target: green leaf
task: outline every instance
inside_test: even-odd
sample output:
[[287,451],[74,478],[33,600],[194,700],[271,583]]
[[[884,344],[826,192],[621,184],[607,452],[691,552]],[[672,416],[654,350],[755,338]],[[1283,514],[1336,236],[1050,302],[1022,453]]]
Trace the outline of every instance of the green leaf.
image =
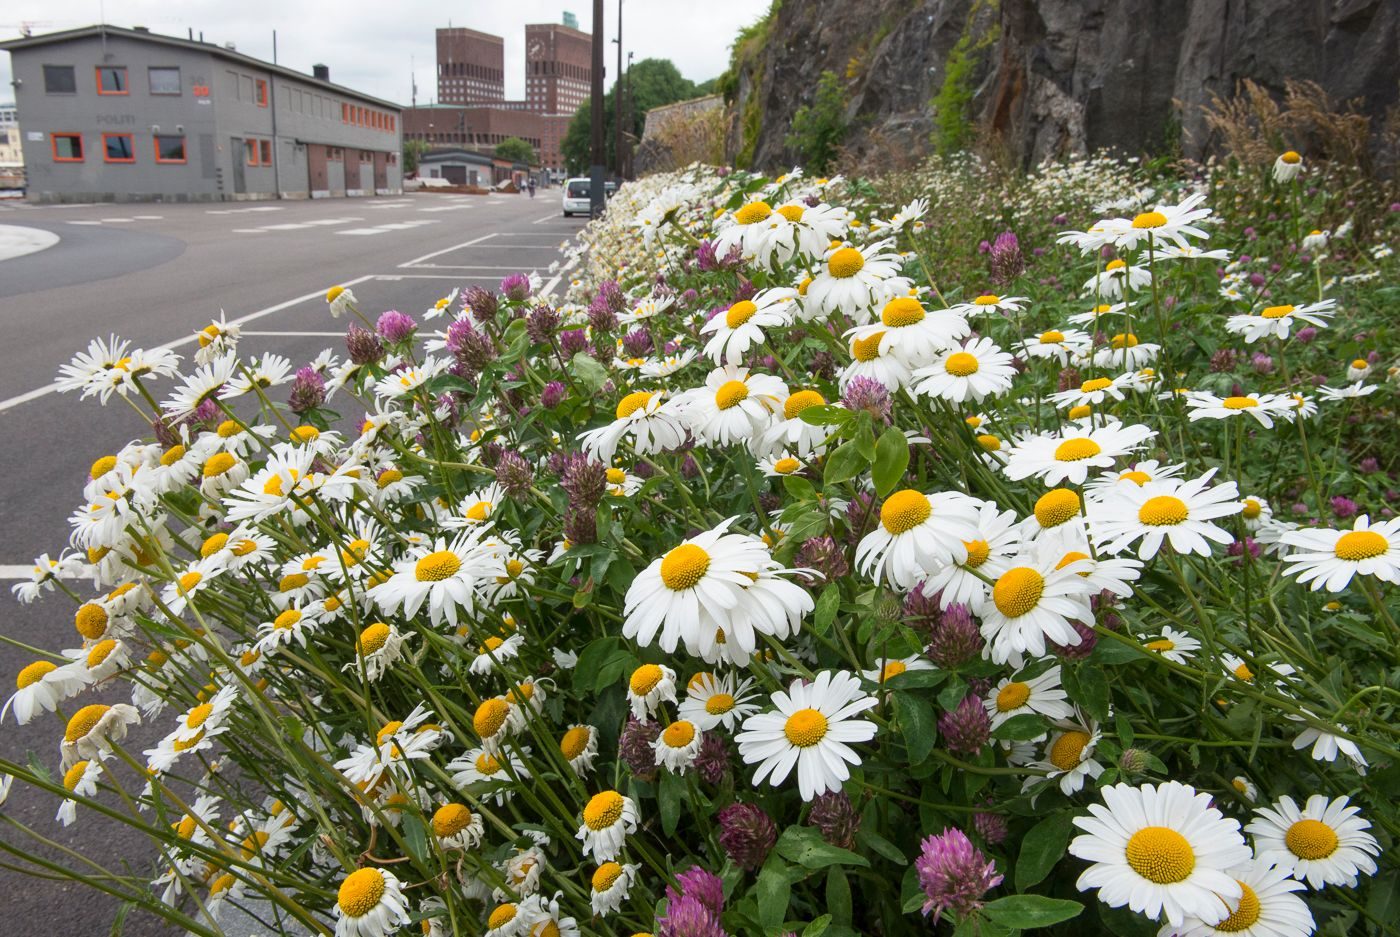
[[1106,677],[1101,669],[1095,666],[1085,664],[1075,668],[1065,668],[1062,672],[1065,688],[1071,699],[1097,720],[1104,721],[1108,718],[1110,696],[1110,692]]
[[828,871],[825,890],[826,908],[832,920],[844,924],[850,923],[852,918],[852,898],[851,887],[844,871],[838,866],[832,866]]
[[823,479],[824,486],[831,487],[854,478],[866,467],[868,461],[861,456],[854,442],[848,441],[839,446],[829,455],[824,472]]
[[777,854],[771,854],[762,867],[755,886],[755,895],[758,905],[759,921],[766,927],[776,927],[785,921],[791,894],[790,871]]
[[507,327],[502,336],[502,341],[507,347],[498,360],[502,364],[512,362],[523,356],[529,346],[529,340],[526,334],[526,323],[524,317],[513,320]]
[[905,741],[910,764],[918,764],[927,759],[936,739],[935,719],[931,705],[926,699],[908,692],[900,691],[894,694],[900,725]]
[[926,670],[909,670],[891,677],[884,681],[883,687],[892,690],[933,689],[939,686],[948,678],[949,674],[945,671],[934,669]]
[[862,828],[856,835],[857,842],[866,848],[901,866],[908,864],[908,859],[898,847],[887,839],[867,828]]
[[[612,685],[625,675],[636,669],[640,664],[636,657],[625,648],[618,648],[610,656],[601,662],[596,671],[594,689],[599,690]],[[576,671],[582,669],[576,667]]]
[[406,814],[403,819],[401,827],[407,849],[413,857],[421,862],[426,861],[428,856],[428,844],[425,827],[421,819],[411,814]]
[[608,379],[605,369],[594,359],[581,350],[575,354],[571,360],[571,371],[577,380],[588,390],[594,392],[598,391]]
[[596,676],[601,665],[621,647],[621,638],[609,636],[596,639],[588,644],[579,654],[573,673],[574,685],[576,690],[592,690],[595,686]]
[[825,634],[829,629],[839,609],[840,603],[840,587],[834,583],[830,583],[823,590],[816,601],[814,613],[812,631],[817,634]]
[[793,475],[783,476],[782,482],[785,490],[790,497],[800,502],[816,501],[816,491],[813,485],[808,479]]
[[968,692],[968,687],[965,681],[955,675],[952,682],[939,693],[937,699],[940,708],[947,712],[956,709]]
[[824,426],[829,425],[838,425],[844,423],[851,415],[850,411],[842,407],[827,405],[820,405],[804,408],[799,414],[799,419],[810,425]]
[[1078,902],[1035,895],[1013,895],[988,903],[981,912],[994,923],[1022,930],[1049,926],[1077,917],[1083,910],[1083,905]]
[[668,836],[673,836],[681,813],[681,805],[686,793],[686,785],[680,777],[668,771],[661,774],[658,796],[661,820],[663,832]]
[[1015,886],[1018,891],[1024,891],[1038,884],[1046,878],[1054,867],[1065,854],[1072,827],[1071,816],[1067,811],[1049,816],[1037,823],[1024,837],[1015,870]]
[[856,853],[827,843],[814,828],[793,825],[787,828],[779,839],[775,849],[778,854],[808,869],[818,869],[833,865],[852,865],[869,868],[870,861]]
[[902,479],[909,462],[909,450],[907,440],[899,429],[891,427],[882,434],[876,442],[873,475],[877,495],[883,498],[893,491]]
[[992,732],[992,738],[1016,741],[1025,741],[1035,739],[1045,734],[1045,723],[1041,717],[1032,713],[1022,713],[1009,719]]
[[876,455],[873,419],[868,413],[860,413],[857,417],[858,422],[854,442],[857,449],[866,462],[873,462]]
[[802,937],[818,937],[826,932],[833,919],[832,914],[827,913],[817,918],[807,925],[802,932]]

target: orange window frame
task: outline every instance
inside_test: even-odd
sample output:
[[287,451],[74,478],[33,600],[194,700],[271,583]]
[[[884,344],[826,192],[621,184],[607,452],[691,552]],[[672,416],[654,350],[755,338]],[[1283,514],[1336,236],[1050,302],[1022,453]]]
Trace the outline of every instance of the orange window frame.
[[268,82],[264,79],[255,79],[255,94],[258,107],[267,108],[269,103],[268,88]]
[[[136,162],[134,142],[134,135],[130,133],[115,133],[103,132],[102,136],[102,154],[104,163],[127,164]],[[107,145],[108,139],[114,137],[125,137],[128,141],[128,148],[131,154],[130,158],[111,158],[108,152]]]
[[[174,134],[167,135],[163,134],[153,135],[153,146],[155,162],[159,164],[165,164],[169,165],[180,164],[188,164],[188,158],[187,141],[184,135]],[[160,151],[160,138],[161,136],[174,137],[178,136],[181,140],[182,158],[178,159],[168,159],[162,158]]]
[[244,143],[244,151],[245,165],[252,167],[260,165],[258,157],[259,153],[258,142],[255,138],[245,138]]
[[271,140],[260,140],[259,145],[261,165],[272,166],[272,144]]
[[[129,74],[127,66],[112,66],[100,65],[95,67],[95,82],[98,95],[107,96],[129,96],[130,90]],[[103,90],[102,83],[102,69],[109,69],[123,73],[124,90],[108,91]]]
[[[52,161],[61,162],[76,163],[85,161],[85,152],[82,134],[77,132],[59,132],[50,134]],[[60,157],[57,152],[57,140],[61,137],[69,137],[78,139],[78,148],[80,155],[76,157]]]

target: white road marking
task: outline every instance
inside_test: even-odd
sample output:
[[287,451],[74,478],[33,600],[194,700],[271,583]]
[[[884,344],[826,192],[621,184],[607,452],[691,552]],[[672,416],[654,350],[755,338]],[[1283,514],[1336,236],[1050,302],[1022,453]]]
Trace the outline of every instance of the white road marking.
[[566,221],[561,212],[552,212],[552,213],[530,223],[539,224],[557,219],[561,221]]
[[[256,311],[230,321],[230,325],[242,325],[313,299],[324,298],[325,290],[319,289],[293,299]],[[0,412],[57,391],[57,384],[50,384],[0,402]],[[195,342],[199,333],[192,333],[186,336],[153,347],[157,349],[172,349]],[[346,288],[372,279],[374,275],[364,275],[357,278],[338,284]]]
[[497,236],[494,232],[463,243],[427,254],[404,263],[398,265],[399,269],[419,265],[423,261],[463,248],[475,245]]
[[234,233],[262,233],[272,231],[283,231],[304,230],[313,227],[344,224],[363,221],[365,219],[358,217],[346,217],[344,218],[330,218],[309,220],[304,222],[273,224],[255,228],[232,229]]
[[70,221],[66,223],[76,225],[85,225],[100,226],[102,222],[93,220],[80,220],[76,221]]
[[373,227],[339,230],[334,233],[341,235],[348,235],[371,236],[401,230],[406,230],[423,225],[437,223],[436,219],[419,219],[410,221],[386,224]]
[[[480,280],[498,282],[503,278],[499,274],[490,275],[432,274],[401,274],[387,275],[377,275],[373,278],[377,280],[394,281],[405,279],[439,279],[462,280]],[[433,269],[438,269],[432,265],[427,265]]]
[[463,203],[443,205],[420,208],[419,211],[428,213],[458,210],[471,207],[471,202]]
[[278,337],[282,336],[299,337],[329,337],[344,338],[345,333],[329,331],[256,331],[242,330],[240,335],[258,337]]
[[533,249],[542,250],[558,250],[559,244],[546,244],[548,245],[536,244],[503,243],[497,244],[480,245],[484,248],[495,248],[513,250],[520,249],[529,250]]
[[218,215],[237,214],[242,213],[257,212],[280,211],[284,209],[284,206],[254,206],[242,208],[206,210],[206,214]]
[[0,564],[0,580],[29,580],[35,565],[31,564]]

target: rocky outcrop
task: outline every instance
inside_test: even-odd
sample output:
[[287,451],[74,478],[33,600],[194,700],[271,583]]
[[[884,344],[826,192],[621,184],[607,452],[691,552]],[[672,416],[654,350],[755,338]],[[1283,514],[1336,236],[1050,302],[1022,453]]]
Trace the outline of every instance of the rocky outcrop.
[[951,80],[967,84],[971,100],[967,115],[981,131],[997,133],[1012,155],[1027,163],[1102,147],[1150,153],[1178,143],[1187,155],[1200,156],[1215,146],[1201,112],[1213,94],[1228,97],[1246,77],[1279,94],[1288,79],[1315,81],[1336,100],[1362,99],[1364,112],[1377,117],[1400,100],[1400,0],[867,0],[837,5],[816,0],[786,0],[772,16],[760,47],[743,50],[731,96],[734,110],[729,149],[745,163],[772,169],[786,168],[798,157],[786,143],[793,114],[812,98],[822,71],[830,70],[845,80],[849,148],[857,154],[878,150],[918,156],[928,151],[938,122],[935,101],[946,87],[954,49],[975,50]]

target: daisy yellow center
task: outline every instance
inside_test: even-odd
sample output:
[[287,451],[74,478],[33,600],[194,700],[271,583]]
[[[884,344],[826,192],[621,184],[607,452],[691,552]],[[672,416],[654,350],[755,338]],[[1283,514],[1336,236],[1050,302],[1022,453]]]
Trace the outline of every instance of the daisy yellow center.
[[799,205],[790,204],[782,206],[777,209],[777,213],[789,222],[794,224],[800,222],[804,216],[805,210],[803,206]]
[[1257,398],[1248,396],[1233,396],[1225,398],[1222,402],[1222,406],[1227,409],[1232,410],[1238,410],[1256,407],[1260,404]]
[[742,300],[735,303],[727,310],[725,318],[727,326],[731,329],[736,329],[751,319],[757,312],[757,305],[749,300]]
[[956,352],[948,357],[945,363],[945,370],[950,374],[957,377],[965,377],[975,373],[979,370],[980,364],[975,356],[966,352]]
[[67,725],[65,735],[65,741],[72,743],[88,735],[109,711],[111,707],[101,704],[91,704],[80,709],[72,716]]
[[[1069,565],[1080,560],[1090,559],[1089,555],[1082,552],[1076,551],[1069,551],[1060,559],[1056,565],[1057,570]],[[1087,576],[1088,572],[1082,572],[1078,575]]]
[[1265,308],[1261,311],[1260,316],[1266,319],[1277,319],[1285,317],[1289,315],[1295,310],[1295,306],[1291,305],[1279,305]]
[[486,776],[491,776],[501,771],[503,766],[500,760],[492,755],[483,753],[475,759],[474,766],[479,773]]
[[617,468],[608,468],[606,472],[607,483],[613,485],[621,485],[625,482],[626,476],[624,470]]
[[74,790],[84,774],[89,764],[88,760],[83,760],[74,764],[65,774],[63,780],[64,787],[70,791]]
[[704,549],[694,544],[683,544],[668,552],[661,562],[660,575],[665,586],[674,591],[683,591],[694,587],[705,575],[711,563],[711,557]]
[[879,357],[880,344],[885,332],[879,331],[865,337],[856,339],[852,343],[852,355],[857,361],[866,362],[875,360]]
[[1169,495],[1159,495],[1146,500],[1139,509],[1138,518],[1141,523],[1150,526],[1174,526],[1184,523],[1189,515],[1189,507],[1182,499]]
[[442,550],[430,553],[419,559],[415,565],[415,577],[418,582],[441,581],[447,579],[456,574],[461,567],[461,561],[452,551]]
[[1030,685],[1024,682],[1012,681],[999,690],[995,702],[998,712],[1009,712],[1020,708],[1026,704],[1030,697],[1031,691]]
[[996,305],[1001,301],[999,296],[995,294],[982,294],[974,299],[973,304],[981,306],[992,306]]
[[87,603],[80,607],[75,614],[75,626],[80,635],[90,640],[95,640],[99,638],[105,633],[108,622],[108,614],[104,608],[94,603]]
[[232,455],[226,452],[219,452],[210,457],[205,461],[202,472],[204,477],[209,478],[216,477],[224,474],[234,467],[236,460]]
[[624,800],[620,794],[615,791],[605,791],[592,797],[583,812],[584,823],[590,830],[599,831],[610,828],[620,820],[624,811]]
[[1072,462],[1079,461],[1097,456],[1102,452],[1101,446],[1092,439],[1080,437],[1063,441],[1055,450],[1054,456],[1057,461],[1066,462]]
[[492,507],[491,502],[482,500],[475,503],[468,508],[464,513],[467,519],[478,522],[483,522],[489,517]]
[[1294,822],[1285,833],[1285,844],[1292,853],[1302,859],[1313,861],[1324,859],[1332,855],[1338,847],[1339,841],[1335,831],[1328,825],[1318,820],[1305,818]]
[[841,278],[848,278],[853,276],[865,266],[865,260],[860,251],[854,248],[846,247],[836,251],[828,260],[828,269],[832,277]]
[[749,396],[749,391],[747,386],[743,381],[731,380],[723,384],[715,393],[715,404],[719,410],[727,410],[739,404]]
[[809,407],[825,405],[826,401],[818,391],[804,390],[791,394],[784,403],[784,415],[787,420],[797,419],[801,412]]
[[1061,734],[1052,745],[1047,759],[1060,771],[1072,771],[1080,762],[1082,754],[1090,739],[1089,733],[1078,730],[1071,730]]
[[1247,519],[1255,519],[1259,517],[1262,512],[1262,506],[1258,500],[1251,498],[1247,498],[1244,502],[1241,511],[1242,516]]
[[1081,505],[1080,499],[1077,493],[1067,488],[1056,488],[1047,492],[1036,501],[1034,511],[1037,520],[1043,528],[1055,527],[1065,523],[1079,514]]
[[780,474],[786,475],[795,472],[801,467],[801,463],[796,458],[790,457],[785,457],[774,462],[773,467],[774,471]]
[[623,867],[615,862],[606,862],[599,866],[592,876],[591,882],[593,891],[598,892],[607,892],[613,885],[623,874]]
[[626,394],[618,404],[615,412],[617,419],[625,419],[638,410],[647,406],[650,402],[653,395],[648,392],[639,391]]
[[1000,450],[1001,446],[1001,442],[998,437],[990,434],[981,434],[976,437],[976,441],[983,450],[989,452],[995,452]]
[[441,838],[449,837],[457,834],[470,826],[474,818],[470,809],[461,804],[454,803],[445,805],[437,810],[432,819],[433,834]]
[[881,671],[880,682],[885,682],[898,675],[907,672],[909,666],[902,661],[896,660],[886,662]]
[[94,461],[90,469],[90,478],[96,479],[115,468],[117,461],[116,457],[112,455],[106,455]]
[[677,720],[669,725],[662,734],[663,739],[666,745],[673,748],[683,748],[691,743],[695,737],[695,726],[687,720]]
[[203,575],[197,571],[189,571],[179,577],[177,582],[180,594],[186,594],[195,588],[203,580]]
[[926,316],[924,309],[917,299],[910,297],[896,297],[888,302],[882,310],[881,319],[883,324],[890,327],[904,327],[916,324],[924,320]]
[[1015,567],[996,579],[993,589],[993,599],[999,611],[1009,618],[1014,618],[1027,614],[1037,606],[1044,591],[1045,579],[1038,571],[1030,567]]
[[334,302],[346,290],[342,287],[337,285],[330,288],[326,294],[326,301],[329,303]]
[[203,740],[205,734],[202,728],[197,734],[188,739],[174,741],[172,745],[174,751],[178,752],[182,752],[190,750],[194,748]]
[[478,735],[484,739],[492,737],[499,731],[506,721],[509,711],[509,706],[504,699],[498,697],[485,700],[478,707],[473,718],[473,726]]
[[1082,419],[1091,415],[1093,411],[1092,405],[1087,404],[1082,404],[1071,407],[1067,413],[1068,418],[1072,420]]
[[1283,153],[1280,157],[1281,161],[1290,164],[1297,164],[1301,162],[1301,156],[1295,151],[1290,150]]
[[1063,342],[1065,338],[1064,334],[1060,331],[1056,330],[1050,330],[1042,333],[1039,337],[1039,342],[1043,344],[1055,344]]
[[299,443],[312,442],[319,438],[320,434],[319,430],[312,426],[304,424],[292,429],[289,433],[289,439],[295,443]]
[[259,853],[269,840],[271,836],[265,831],[261,830],[257,830],[247,837],[243,839],[241,843],[243,856],[245,858],[251,858]]
[[651,692],[664,678],[664,671],[656,664],[643,664],[634,671],[630,679],[629,684],[632,693],[638,696],[644,696]]
[[573,760],[585,752],[592,735],[591,730],[586,727],[580,726],[567,730],[560,742],[560,749],[566,759]]
[[1110,342],[1111,347],[1116,350],[1120,350],[1137,346],[1140,342],[1134,333],[1118,333],[1113,336]]
[[1164,226],[1169,222],[1164,214],[1156,211],[1151,211],[1139,214],[1133,219],[1132,226],[1138,229],[1151,229]]
[[784,734],[790,743],[799,748],[807,748],[816,745],[827,735],[829,724],[825,715],[813,708],[805,708],[797,711],[787,718],[784,725]]
[[1120,474],[1119,481],[1131,481],[1140,487],[1153,479],[1148,473],[1138,470],[1129,470]]
[[1212,926],[1217,933],[1237,933],[1247,930],[1260,920],[1262,909],[1261,902],[1256,892],[1245,882],[1237,880],[1242,892],[1238,906],[1226,919]]
[[974,569],[978,568],[986,562],[990,555],[990,545],[984,540],[964,541],[968,556],[963,565],[968,568]]
[[168,467],[182,460],[187,452],[183,445],[177,444],[164,452],[160,459],[160,465]]
[[280,475],[275,474],[268,478],[263,487],[263,493],[269,495],[279,497],[283,496],[284,492],[283,480]]
[[1173,650],[1176,646],[1172,640],[1163,638],[1148,642],[1143,646],[1148,650],[1160,653],[1167,651]]
[[1339,559],[1351,561],[1360,561],[1380,556],[1388,551],[1389,543],[1385,537],[1370,530],[1349,531],[1340,537],[1334,546],[1334,553]]
[[1082,393],[1090,393],[1106,389],[1112,386],[1112,380],[1107,378],[1100,377],[1088,380],[1083,382],[1080,389]]
[[711,715],[722,715],[729,712],[734,708],[735,702],[734,698],[730,693],[714,693],[706,700],[705,707],[706,712]]
[[221,551],[227,544],[229,538],[228,534],[222,532],[218,532],[207,538],[202,544],[200,550],[200,554],[202,558],[207,558]]
[[309,576],[303,573],[292,573],[283,577],[279,582],[279,591],[284,593],[305,587],[310,583]]
[[382,622],[375,622],[363,629],[358,638],[358,644],[361,654],[366,655],[372,654],[384,647],[391,634],[390,626]]
[[1369,366],[1369,362],[1364,359],[1358,359],[1353,360],[1351,364],[1351,368],[1358,370],[1366,370]]
[[236,883],[236,877],[231,873],[224,873],[214,880],[210,887],[210,897],[213,898],[232,888]]
[[365,868],[358,870],[347,877],[340,885],[337,899],[340,910],[348,917],[359,918],[368,914],[378,905],[386,890],[384,877],[377,869]]
[[47,674],[57,669],[56,665],[48,661],[35,661],[22,669],[18,674],[16,680],[17,689],[22,690],[40,681]]
[[186,728],[197,728],[203,725],[208,719],[213,711],[213,706],[209,703],[203,703],[191,709],[187,715],[185,721]]
[[906,489],[893,493],[881,507],[881,522],[887,532],[893,535],[898,535],[913,529],[928,520],[932,513],[932,507],[927,496],[913,489]]
[[1195,854],[1188,840],[1178,831],[1163,826],[1147,826],[1138,830],[1130,837],[1125,850],[1128,864],[1135,873],[1160,886],[1185,881],[1195,868],[1196,862]]
[[383,489],[390,485],[403,479],[403,473],[399,470],[390,468],[384,470],[377,476],[376,483],[378,488]]
[[[1112,271],[1125,268],[1127,263],[1120,258],[1109,261],[1105,266],[1105,271]],[[1097,313],[1108,312],[1108,307],[1100,306],[1093,310]]]
[[765,201],[754,201],[743,206],[735,212],[735,220],[742,225],[748,225],[760,222],[767,219],[772,213],[771,207]]

